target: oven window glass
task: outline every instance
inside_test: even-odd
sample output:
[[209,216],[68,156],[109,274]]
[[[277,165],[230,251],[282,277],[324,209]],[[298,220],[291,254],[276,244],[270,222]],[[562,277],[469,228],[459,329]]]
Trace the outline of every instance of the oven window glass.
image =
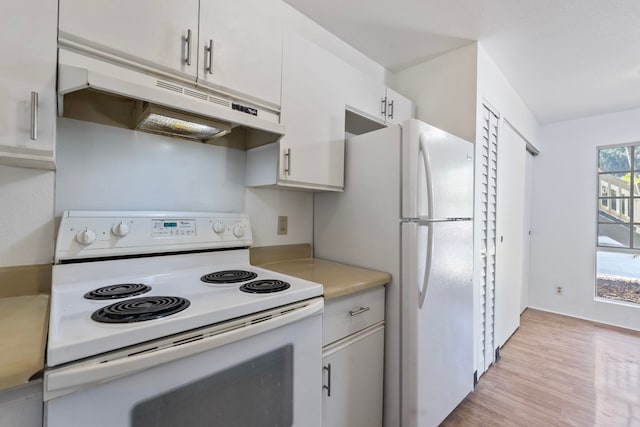
[[131,414],[131,426],[136,427],[150,427],[251,426],[291,426],[293,422],[293,345],[288,345],[278,349],[189,384],[154,397],[135,406]]

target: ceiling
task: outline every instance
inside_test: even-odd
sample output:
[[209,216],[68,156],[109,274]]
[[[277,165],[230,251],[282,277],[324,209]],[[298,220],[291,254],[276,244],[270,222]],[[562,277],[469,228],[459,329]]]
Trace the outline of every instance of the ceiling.
[[422,62],[450,50],[478,40],[537,118],[541,124],[640,107],[640,0],[398,0],[392,1],[370,0],[284,0],[294,7],[377,62],[394,72]]

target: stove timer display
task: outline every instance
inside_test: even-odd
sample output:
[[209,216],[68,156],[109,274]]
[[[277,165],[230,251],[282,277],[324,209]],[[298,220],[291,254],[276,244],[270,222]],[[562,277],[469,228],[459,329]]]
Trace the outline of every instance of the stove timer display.
[[183,237],[196,236],[196,221],[193,219],[182,219],[178,220],[154,219],[152,225],[152,238],[164,238]]

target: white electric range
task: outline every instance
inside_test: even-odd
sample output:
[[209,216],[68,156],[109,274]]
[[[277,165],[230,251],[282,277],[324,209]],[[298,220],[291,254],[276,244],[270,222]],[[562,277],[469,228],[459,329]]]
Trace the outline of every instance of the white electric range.
[[[47,426],[103,426],[308,425],[319,425],[321,394],[321,316],[323,304],[321,285],[251,266],[248,248],[252,242],[249,218],[239,214],[184,212],[91,212],[71,211],[64,214],[59,227],[53,271],[50,322],[45,379],[45,420]],[[106,407],[97,404],[98,400],[110,402]]]

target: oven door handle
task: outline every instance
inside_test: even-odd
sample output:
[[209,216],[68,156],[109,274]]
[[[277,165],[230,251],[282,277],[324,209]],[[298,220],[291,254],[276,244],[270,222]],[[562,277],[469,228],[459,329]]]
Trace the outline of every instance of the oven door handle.
[[[103,357],[46,371],[44,377],[44,400],[47,401],[60,396],[72,393],[77,390],[102,383],[160,365],[175,360],[183,358],[260,334],[324,312],[324,298],[316,298],[300,304],[296,307],[284,307],[277,310],[271,310],[253,315],[241,320],[228,322],[235,327],[230,330],[212,325],[211,330],[219,329],[207,336],[207,329],[197,331],[205,337],[199,339],[197,335],[192,340],[179,336],[173,338],[173,342],[168,340],[159,342],[159,347],[154,348],[129,355],[124,355],[107,360]],[[276,312],[279,314],[271,318],[266,317]]]

